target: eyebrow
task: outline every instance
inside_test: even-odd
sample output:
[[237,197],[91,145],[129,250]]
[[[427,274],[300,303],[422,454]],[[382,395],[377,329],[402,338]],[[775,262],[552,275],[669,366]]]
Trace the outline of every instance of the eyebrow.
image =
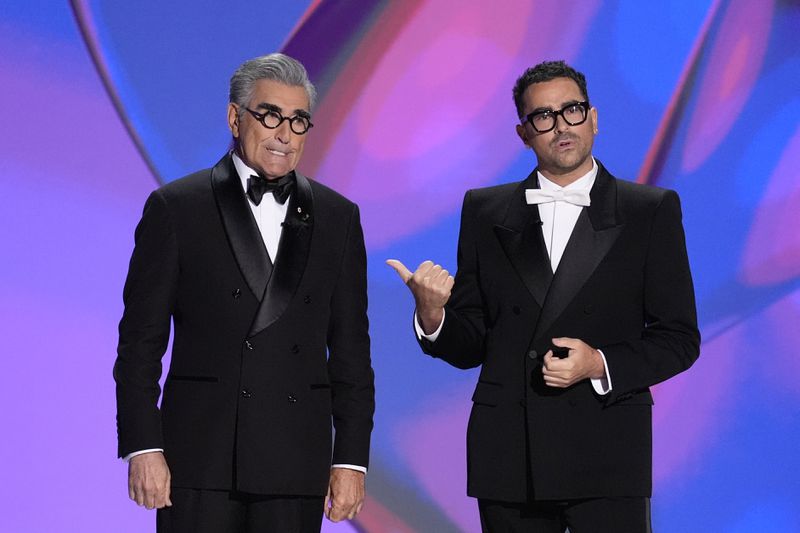
[[[261,102],[256,108],[260,110],[273,111],[278,113],[283,116],[283,109],[277,105],[265,102]],[[300,116],[306,118],[310,118],[310,114],[306,110],[300,109],[295,109],[292,115]]]
[[[573,105],[580,103],[582,100],[573,99],[562,103],[558,109],[560,110]],[[551,112],[555,110],[550,107],[540,107],[535,109],[528,114],[531,114],[545,112]]]

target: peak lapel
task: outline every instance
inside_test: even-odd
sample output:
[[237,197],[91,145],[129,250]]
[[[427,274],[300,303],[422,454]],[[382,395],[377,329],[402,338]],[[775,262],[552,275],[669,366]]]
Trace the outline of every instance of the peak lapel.
[[616,217],[616,181],[598,162],[599,168],[597,178],[590,194],[592,204],[583,210],[576,223],[556,272],[536,329],[536,336],[543,334],[554,322],[572,300],[610,250],[624,226]]
[[215,197],[226,234],[235,258],[249,288],[257,299],[262,299],[271,271],[271,262],[241,184],[230,154],[226,154],[212,169],[211,178]]
[[553,275],[541,230],[541,221],[537,206],[526,204],[524,190],[537,186],[535,171],[514,190],[503,224],[494,226],[494,231],[506,255],[527,288],[539,305],[543,307]]
[[277,320],[285,311],[296,292],[305,271],[310,249],[314,223],[314,206],[311,186],[307,178],[296,172],[296,188],[289,201],[286,218],[284,222],[277,255],[265,294],[250,330],[250,336],[257,334]]

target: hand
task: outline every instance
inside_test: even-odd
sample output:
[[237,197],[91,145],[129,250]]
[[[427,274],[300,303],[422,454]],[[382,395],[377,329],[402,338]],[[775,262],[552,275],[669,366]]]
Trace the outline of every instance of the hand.
[[454,283],[454,279],[449,272],[431,261],[424,261],[413,274],[404,264],[397,260],[390,259],[385,262],[396,271],[411,291],[415,300],[417,312],[417,317],[423,330],[427,334],[433,333],[440,325],[444,316],[444,307],[450,297]]
[[569,348],[569,356],[561,360],[553,356],[552,350],[548,350],[544,357],[542,371],[546,385],[558,388],[566,388],[584,379],[598,379],[605,376],[605,368],[602,357],[599,352],[579,339],[567,338],[555,338],[551,340],[555,346]]
[[129,462],[129,476],[128,481],[129,497],[140,506],[144,506],[149,509],[168,507],[172,506],[170,495],[171,476],[166,461],[162,452],[149,452],[132,457]]
[[324,514],[330,521],[337,522],[346,519],[351,520],[361,511],[365,497],[365,474],[359,471],[346,468],[337,467],[331,469],[329,486],[324,505]]

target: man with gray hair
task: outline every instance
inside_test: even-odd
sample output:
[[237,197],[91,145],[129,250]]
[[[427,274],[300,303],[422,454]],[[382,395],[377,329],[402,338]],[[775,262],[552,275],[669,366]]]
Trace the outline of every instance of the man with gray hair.
[[[366,284],[366,257],[358,207],[339,194],[295,171],[311,128],[315,91],[301,63],[280,53],[248,60],[232,75],[227,122],[233,136],[233,148],[216,165],[163,186],[150,194],[135,235],[135,243],[123,296],[125,308],[119,328],[119,346],[114,371],[117,388],[119,456],[129,462],[129,496],[140,505],[157,510],[158,532],[318,532],[323,512],[333,521],[353,518],[362,508],[374,408],[374,382],[369,350]],[[170,337],[170,321],[175,325],[172,354],[159,409],[161,361]]]

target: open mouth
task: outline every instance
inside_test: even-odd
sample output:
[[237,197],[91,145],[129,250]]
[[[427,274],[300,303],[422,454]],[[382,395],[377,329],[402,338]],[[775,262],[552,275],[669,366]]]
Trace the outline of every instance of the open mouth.
[[287,153],[271,149],[268,149],[267,151],[272,154],[281,157],[285,157],[288,155]]
[[571,139],[567,138],[563,138],[559,140],[557,140],[554,144],[555,148],[558,149],[566,149],[570,148],[574,146],[574,141]]

